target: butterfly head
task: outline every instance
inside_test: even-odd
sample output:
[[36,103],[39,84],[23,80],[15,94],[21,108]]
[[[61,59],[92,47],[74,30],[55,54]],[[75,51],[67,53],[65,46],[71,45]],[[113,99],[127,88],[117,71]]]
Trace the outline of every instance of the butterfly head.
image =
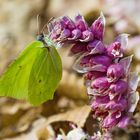
[[37,34],[36,40],[39,41],[44,41],[44,39],[45,35],[42,33],[38,35]]

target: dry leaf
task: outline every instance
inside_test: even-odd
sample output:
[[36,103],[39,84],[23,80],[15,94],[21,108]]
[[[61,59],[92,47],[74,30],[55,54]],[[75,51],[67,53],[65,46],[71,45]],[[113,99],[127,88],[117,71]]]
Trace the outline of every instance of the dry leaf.
[[[47,129],[48,125],[49,125],[55,122],[71,122],[75,124],[80,128],[84,126],[87,119],[91,111],[90,107],[86,105],[84,106],[75,108],[75,109],[68,111],[64,113],[62,113],[55,115],[51,116],[48,118],[47,119],[47,120],[43,127],[37,132],[39,140],[47,140],[45,135],[44,134],[48,133],[47,132]],[[42,135],[40,135],[41,133]]]

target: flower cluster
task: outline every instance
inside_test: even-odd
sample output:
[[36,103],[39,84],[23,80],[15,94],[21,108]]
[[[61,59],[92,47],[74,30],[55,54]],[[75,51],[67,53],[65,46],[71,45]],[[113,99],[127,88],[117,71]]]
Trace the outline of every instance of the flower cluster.
[[131,114],[133,113],[136,107],[137,103],[139,99],[138,93],[136,91],[137,86],[138,82],[138,77],[136,73],[130,72],[130,65],[132,60],[132,56],[124,57],[124,53],[127,46],[128,40],[128,34],[123,34],[119,35],[112,43],[108,45],[103,42],[104,33],[105,27],[105,19],[102,13],[99,18],[96,19],[90,27],[88,25],[84,19],[81,15],[77,15],[73,21],[71,18],[65,16],[57,19],[49,23],[48,27],[49,31],[49,36],[53,41],[61,43],[70,43],[72,46],[71,50],[71,54],[75,55],[78,57],[74,65],[74,69],[80,73],[84,73],[85,83],[87,87],[87,92],[90,98],[91,106],[95,118],[100,118],[101,123],[100,124],[102,129],[106,130],[110,130],[112,127],[116,126],[124,128],[129,123]]

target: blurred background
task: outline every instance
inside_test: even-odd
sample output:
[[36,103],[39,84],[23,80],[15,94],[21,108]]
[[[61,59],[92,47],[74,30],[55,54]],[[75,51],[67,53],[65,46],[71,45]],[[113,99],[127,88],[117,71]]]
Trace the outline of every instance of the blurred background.
[[[0,72],[1,74],[11,61],[15,59],[22,50],[30,43],[36,39],[37,31],[37,15],[40,15],[39,22],[40,30],[47,21],[52,17],[57,17],[67,15],[73,18],[78,13],[82,14],[90,25],[100,14],[101,11],[105,14],[106,20],[105,42],[108,43],[112,41],[119,33],[126,33],[130,34],[129,43],[127,50],[126,55],[134,54],[132,69],[138,71],[140,74],[140,0],[23,0],[0,0]],[[88,101],[83,81],[82,76],[73,71],[72,66],[74,58],[68,57],[69,47],[66,47],[59,50],[61,56],[63,61],[63,77],[55,94],[54,100],[48,102],[38,107],[33,107],[25,101],[19,101],[4,97],[0,98],[0,140],[47,140],[53,137],[60,132],[60,127],[66,134],[70,128],[68,121],[75,123],[78,127],[82,127],[87,132],[92,135],[96,131],[97,125],[91,117],[90,109],[87,105]],[[138,118],[140,117],[140,110],[138,105],[134,118],[139,127],[133,126],[124,131],[124,130],[113,130],[114,139],[120,138],[120,135],[127,139],[128,138],[137,138],[134,136],[140,136],[140,122]]]

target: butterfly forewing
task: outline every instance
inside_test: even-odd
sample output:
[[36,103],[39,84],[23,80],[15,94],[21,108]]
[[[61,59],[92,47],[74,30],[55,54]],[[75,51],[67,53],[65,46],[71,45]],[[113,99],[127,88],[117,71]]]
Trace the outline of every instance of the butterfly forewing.
[[26,48],[18,57],[8,68],[5,73],[1,76],[0,81],[0,96],[6,96],[13,97],[19,99],[27,99],[28,97],[28,83],[30,74],[34,61],[38,55],[40,48],[44,46],[43,43],[39,42],[40,41],[35,41]]
[[41,48],[36,58],[32,67],[32,68],[29,79],[29,87],[28,85],[29,93],[28,98],[29,102],[35,105],[38,105],[48,100],[53,98],[54,93],[62,76],[62,68],[61,59],[55,47],[48,47],[50,48],[45,47],[43,48]]

